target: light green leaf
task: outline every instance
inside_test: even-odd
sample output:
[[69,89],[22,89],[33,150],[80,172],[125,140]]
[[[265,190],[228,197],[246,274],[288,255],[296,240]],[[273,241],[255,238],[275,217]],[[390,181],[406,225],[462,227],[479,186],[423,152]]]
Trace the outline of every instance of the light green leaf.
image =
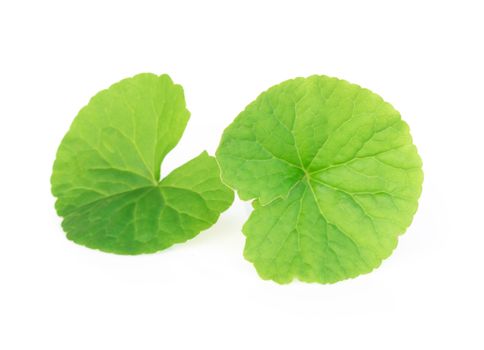
[[243,200],[256,199],[253,212],[242,230],[247,238],[244,254],[254,265],[262,278],[285,284],[295,278],[309,282],[331,283],[366,273],[379,266],[382,260],[389,256],[397,244],[398,237],[410,224],[415,213],[423,179],[421,160],[413,143],[407,125],[392,106],[370,91],[345,81],[324,76],[313,76],[285,81],[262,94],[244,110],[224,132],[217,154],[224,182],[233,187]]
[[189,118],[182,87],[174,84],[167,75],[140,74],[132,78],[125,79],[98,93],[78,114],[64,138],[58,150],[51,180],[53,194],[57,197],[56,210],[64,219],[62,225],[69,239],[88,247],[120,254],[136,254],[154,252],[192,238],[215,223],[221,213],[229,207],[233,200],[233,192],[221,182],[216,160],[205,152],[174,171],[160,181],[160,166],[166,154],[175,147],[183,133]]

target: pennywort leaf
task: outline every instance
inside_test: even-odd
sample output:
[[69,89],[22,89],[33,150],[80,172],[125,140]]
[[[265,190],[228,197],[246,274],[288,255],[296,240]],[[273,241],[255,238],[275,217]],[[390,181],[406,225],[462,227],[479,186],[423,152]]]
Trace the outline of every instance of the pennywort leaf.
[[64,219],[62,225],[68,238],[79,244],[109,252],[121,254],[137,254],[154,252],[192,238],[215,223],[221,213],[229,207],[233,200],[233,192],[221,182],[216,160],[205,152],[174,171],[160,181],[160,169],[163,158],[176,146],[184,131],[190,114],[186,107],[182,86],[173,83],[167,75],[140,74],[132,78],[125,79],[98,93],[78,114],[58,149],[51,180],[53,195],[57,197],[56,210]]
[[254,199],[254,210],[242,230],[247,237],[244,256],[254,264],[262,278],[286,284],[295,278],[309,282],[331,283],[366,273],[377,267],[396,248],[398,237],[410,224],[415,213],[423,179],[421,160],[414,145],[407,125],[392,106],[370,91],[345,81],[324,76],[313,76],[286,81],[269,89],[247,107],[224,132],[217,154],[224,182],[236,189],[241,199],[248,200]]

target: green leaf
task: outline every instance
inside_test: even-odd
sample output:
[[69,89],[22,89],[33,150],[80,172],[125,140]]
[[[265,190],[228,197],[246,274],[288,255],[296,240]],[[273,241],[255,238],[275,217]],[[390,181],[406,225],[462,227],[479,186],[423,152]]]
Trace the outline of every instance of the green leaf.
[[224,132],[217,154],[224,182],[236,189],[241,199],[254,199],[254,210],[242,230],[247,238],[244,254],[254,265],[262,278],[286,284],[295,278],[308,282],[331,283],[366,273],[377,267],[396,248],[398,237],[410,224],[415,213],[423,179],[421,160],[413,143],[407,125],[392,106],[370,91],[345,81],[324,76],[313,76],[285,81],[263,93],[240,114]]
[[160,181],[160,166],[166,154],[175,147],[183,133],[189,118],[182,87],[174,84],[167,75],[140,74],[132,78],[125,79],[98,93],[78,114],[64,138],[58,150],[51,180],[53,193],[56,198],[56,210],[64,219],[62,225],[67,237],[77,243],[92,248],[120,254],[136,254],[154,252],[192,238],[215,223],[221,213],[229,207],[233,200],[233,192],[221,182],[216,160],[204,152],[176,170]]

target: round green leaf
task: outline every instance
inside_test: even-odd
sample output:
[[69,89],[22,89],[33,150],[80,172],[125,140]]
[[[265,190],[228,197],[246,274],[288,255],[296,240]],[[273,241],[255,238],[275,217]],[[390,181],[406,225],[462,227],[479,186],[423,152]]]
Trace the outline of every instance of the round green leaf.
[[310,76],[286,81],[267,90],[245,109],[224,132],[217,154],[224,182],[236,189],[241,199],[255,199],[253,212],[242,230],[247,238],[244,254],[254,265],[262,278],[285,284],[295,278],[309,282],[331,283],[366,273],[377,267],[396,248],[398,237],[410,224],[415,213],[423,179],[421,160],[414,145],[407,125],[392,106],[370,91],[345,81],[324,76]]
[[229,207],[233,200],[233,192],[220,181],[219,169],[215,159],[204,152],[176,170],[160,181],[160,166],[167,153],[176,146],[184,131],[189,118],[189,112],[186,108],[183,90],[180,85],[175,85],[167,75],[140,74],[132,78],[125,79],[98,93],[78,114],[58,149],[51,180],[53,193],[56,198],[56,211],[64,218],[62,225],[69,239],[88,247],[120,254],[136,254],[154,252],[192,238],[215,223],[221,213]]

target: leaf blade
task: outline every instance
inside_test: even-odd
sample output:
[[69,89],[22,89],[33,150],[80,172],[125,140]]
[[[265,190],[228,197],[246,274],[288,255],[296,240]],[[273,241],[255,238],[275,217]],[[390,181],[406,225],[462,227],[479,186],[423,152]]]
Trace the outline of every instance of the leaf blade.
[[[217,154],[224,181],[235,188],[242,199],[256,199],[253,212],[243,229],[246,239],[244,254],[253,264],[262,278],[286,284],[295,278],[308,282],[331,283],[369,272],[380,265],[382,260],[388,257],[397,245],[398,237],[410,224],[417,209],[423,179],[422,164],[406,124],[395,109],[377,95],[356,85],[338,79],[321,76],[312,76],[308,78],[298,78],[278,84],[260,95],[224,132]],[[232,160],[243,144],[239,141],[257,143],[262,136],[253,131],[267,119],[274,119],[274,113],[280,113],[278,118],[290,125],[291,136],[274,133],[275,137],[289,139],[300,162],[298,177],[291,177],[284,173],[288,168],[278,171],[256,166],[260,153],[247,154],[244,168]],[[274,101],[269,110],[263,106],[266,100]],[[283,140],[279,140],[272,145],[275,149]],[[270,176],[282,176],[276,180]]]
[[[205,152],[174,171],[163,180],[159,181],[161,163],[168,152],[175,147],[182,135],[189,118],[181,86],[174,84],[167,75],[140,74],[132,78],[125,79],[98,93],[79,113],[59,147],[51,179],[53,195],[57,197],[56,206],[58,214],[64,218],[62,225],[69,239],[88,247],[118,254],[132,254],[151,253],[192,238],[215,223],[221,213],[229,207],[233,199],[233,192],[220,182],[218,164]],[[186,191],[191,190],[192,196],[177,194],[162,185],[171,181],[175,182],[181,174],[192,180],[211,181],[197,194],[197,188],[186,186]],[[197,201],[211,200],[214,195],[219,196],[219,202],[211,210],[195,205]],[[192,210],[191,216],[180,211],[187,208]]]

